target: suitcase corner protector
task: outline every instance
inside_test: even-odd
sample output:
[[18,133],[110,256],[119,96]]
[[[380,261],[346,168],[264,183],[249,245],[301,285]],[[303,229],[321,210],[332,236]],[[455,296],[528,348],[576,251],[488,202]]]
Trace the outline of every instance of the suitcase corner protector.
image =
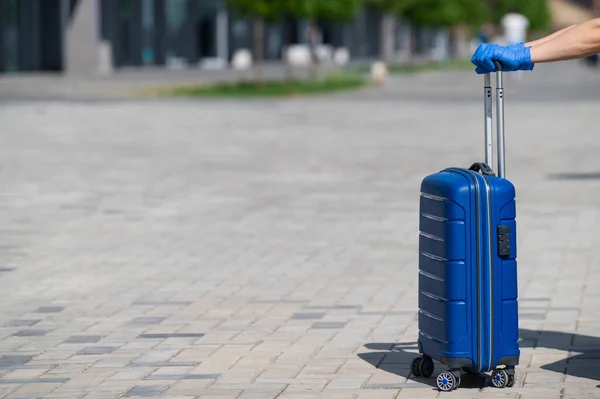
[[502,365],[512,367],[519,365],[520,355],[516,355],[514,356],[506,356],[499,359],[498,364],[498,365]]
[[446,365],[451,369],[472,368],[473,366],[473,362],[471,359],[467,358],[450,358],[443,356],[440,358],[440,362]]

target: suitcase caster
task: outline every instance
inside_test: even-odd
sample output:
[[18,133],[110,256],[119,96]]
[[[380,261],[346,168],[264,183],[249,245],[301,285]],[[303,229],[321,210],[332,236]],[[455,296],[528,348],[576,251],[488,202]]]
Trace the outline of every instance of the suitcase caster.
[[420,368],[421,358],[419,357],[416,358],[415,357],[411,363],[411,371],[413,375],[417,377],[421,376]]
[[512,367],[508,367],[505,369],[508,375],[508,381],[506,387],[513,387],[515,383],[515,370],[513,365]]
[[506,369],[494,369],[491,375],[492,380],[492,384],[497,388],[503,388],[515,385],[514,384],[514,375],[509,375]]
[[435,368],[432,358],[426,356],[422,356],[424,357],[419,357],[414,359],[411,363],[411,368],[412,374],[418,377],[421,376],[428,378],[432,376]]
[[460,374],[459,376],[460,372],[442,371],[438,376],[436,380],[438,388],[442,391],[450,391],[459,387],[461,382]]
[[513,375],[509,375],[508,378],[508,382],[506,386],[507,387],[513,387],[515,383],[515,376]]

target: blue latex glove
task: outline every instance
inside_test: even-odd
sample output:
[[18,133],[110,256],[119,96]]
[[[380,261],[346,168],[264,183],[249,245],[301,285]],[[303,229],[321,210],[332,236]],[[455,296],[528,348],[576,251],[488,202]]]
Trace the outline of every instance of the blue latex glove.
[[497,71],[493,61],[498,61],[501,65],[503,71],[533,70],[534,65],[531,61],[530,48],[525,46],[523,42],[509,46],[500,46],[496,44],[481,44],[473,55],[471,61],[476,67],[476,73],[483,74]]

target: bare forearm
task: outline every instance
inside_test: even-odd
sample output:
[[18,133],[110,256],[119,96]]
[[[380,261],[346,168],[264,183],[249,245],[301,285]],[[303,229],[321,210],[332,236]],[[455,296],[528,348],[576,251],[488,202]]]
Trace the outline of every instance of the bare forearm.
[[579,25],[575,24],[562,29],[551,34],[536,40],[529,42],[525,43],[525,46],[530,47],[534,46],[539,45],[553,39],[558,36],[561,35],[566,32]]
[[531,51],[531,61],[534,63],[539,63],[566,60],[582,58],[592,54],[600,53],[600,18],[599,18],[578,25],[559,35],[543,43],[532,46]]

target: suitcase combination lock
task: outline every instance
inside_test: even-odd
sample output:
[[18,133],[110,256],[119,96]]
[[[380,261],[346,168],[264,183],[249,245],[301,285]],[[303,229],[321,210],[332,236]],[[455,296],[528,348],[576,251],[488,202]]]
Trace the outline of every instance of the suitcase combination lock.
[[501,225],[497,227],[498,245],[498,253],[499,257],[510,257],[510,226],[505,225]]

